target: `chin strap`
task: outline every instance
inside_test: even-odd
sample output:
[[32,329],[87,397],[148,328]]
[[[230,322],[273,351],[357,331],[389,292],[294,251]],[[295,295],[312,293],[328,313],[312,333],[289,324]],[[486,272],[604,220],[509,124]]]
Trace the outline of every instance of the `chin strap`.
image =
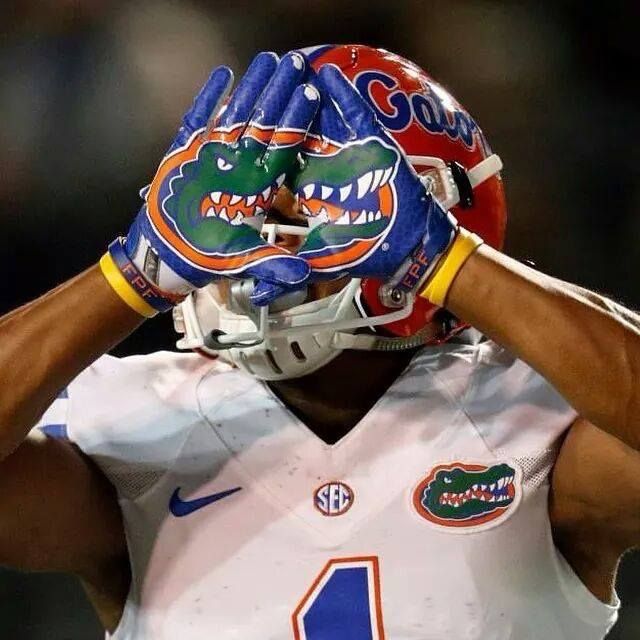
[[364,333],[358,334],[350,334],[338,332],[333,336],[332,345],[335,349],[346,349],[376,351],[397,351],[406,350],[421,346],[437,340],[443,335],[442,326],[435,322],[428,325],[414,335],[407,337],[386,337]]

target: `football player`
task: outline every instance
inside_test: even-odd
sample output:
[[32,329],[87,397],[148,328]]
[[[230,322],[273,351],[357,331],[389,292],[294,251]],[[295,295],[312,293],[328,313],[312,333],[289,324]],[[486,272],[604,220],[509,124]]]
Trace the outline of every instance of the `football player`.
[[[551,278],[500,253],[507,218],[499,161],[468,112],[423,70],[396,55],[364,46],[323,46],[285,55],[259,54],[227,100],[231,72],[218,67],[197,97],[151,184],[143,190],[144,204],[125,237],[114,240],[98,265],[0,320],[0,562],[20,569],[70,572],[79,576],[109,635],[113,639],[425,640],[433,638],[600,639],[612,628],[620,605],[613,586],[620,555],[640,541],[640,321],[634,313],[591,291]],[[119,359],[103,355],[147,318],[173,308],[181,346],[198,353],[165,353]]]

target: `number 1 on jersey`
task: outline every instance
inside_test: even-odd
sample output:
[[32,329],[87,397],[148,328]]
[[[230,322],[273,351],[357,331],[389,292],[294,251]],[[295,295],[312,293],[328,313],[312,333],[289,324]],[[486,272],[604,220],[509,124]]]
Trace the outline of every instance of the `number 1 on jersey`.
[[324,567],[292,615],[292,621],[295,640],[385,640],[381,605],[379,563],[377,556],[331,559]]

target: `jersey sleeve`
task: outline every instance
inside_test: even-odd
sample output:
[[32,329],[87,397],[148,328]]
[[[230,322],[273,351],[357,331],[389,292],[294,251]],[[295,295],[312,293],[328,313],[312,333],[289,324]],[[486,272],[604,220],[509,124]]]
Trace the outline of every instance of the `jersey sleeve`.
[[472,421],[486,444],[491,450],[513,456],[527,456],[532,452],[553,451],[566,431],[577,418],[577,413],[547,380],[527,364],[496,344],[488,341],[479,351],[470,382],[461,398],[461,403],[465,412]]
[[136,497],[151,487],[172,465],[182,445],[199,418],[196,390],[201,378],[213,367],[223,366],[195,354],[178,354],[170,352],[158,352],[150,355],[121,358],[103,356],[84,371],[63,390],[35,427],[48,436],[68,440],[94,461],[116,488],[121,497]]

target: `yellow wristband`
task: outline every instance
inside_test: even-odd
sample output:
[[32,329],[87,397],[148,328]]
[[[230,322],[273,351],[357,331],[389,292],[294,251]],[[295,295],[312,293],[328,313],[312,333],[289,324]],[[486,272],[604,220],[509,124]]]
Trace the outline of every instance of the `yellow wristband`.
[[102,257],[99,264],[102,272],[106,280],[117,294],[128,306],[141,315],[147,318],[151,318],[157,314],[156,310],[138,295],[122,274],[109,253],[105,253]]
[[484,242],[481,238],[463,228],[459,227],[457,236],[449,250],[423,290],[419,292],[420,296],[439,306],[444,306],[448,292],[457,274],[471,254]]

